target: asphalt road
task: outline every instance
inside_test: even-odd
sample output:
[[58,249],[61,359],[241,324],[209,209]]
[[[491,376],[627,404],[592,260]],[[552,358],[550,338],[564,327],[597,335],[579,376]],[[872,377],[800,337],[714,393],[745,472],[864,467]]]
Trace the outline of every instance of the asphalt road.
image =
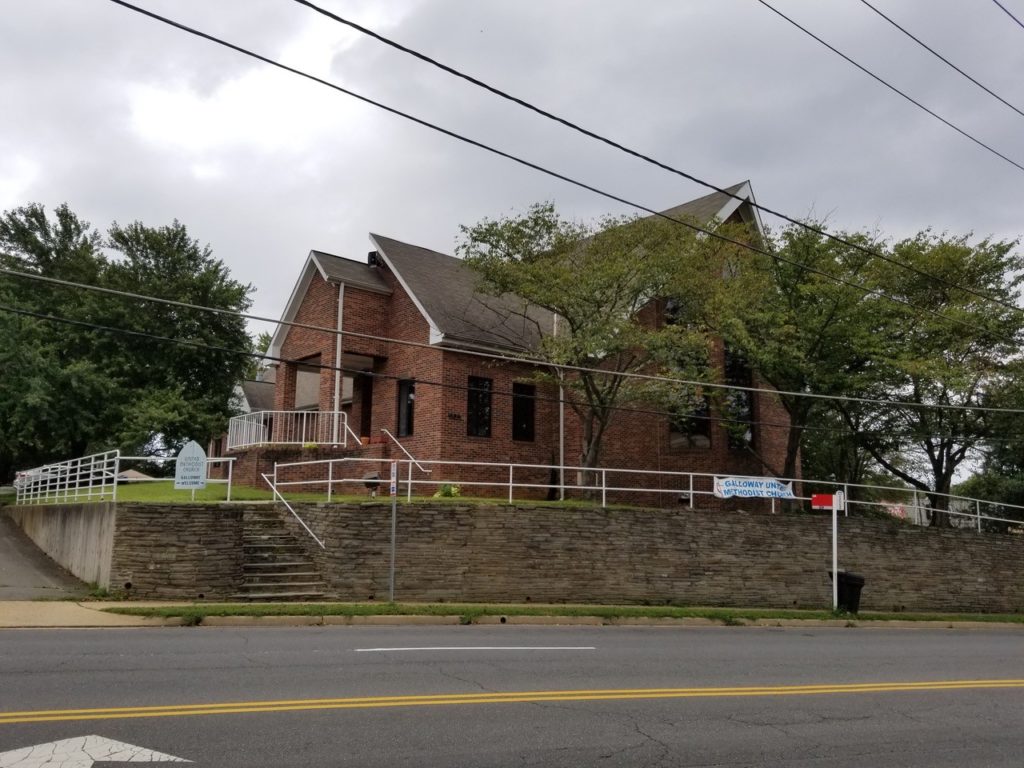
[[[1024,633],[1015,630],[497,627],[342,627],[261,629],[7,630],[0,634],[0,766],[21,766],[1,753],[57,740],[96,735],[191,760],[201,766],[635,766],[1021,766],[1024,761]],[[75,713],[62,710],[114,707],[123,711]],[[1016,680],[1007,687],[984,687],[983,680]],[[876,684],[875,690],[852,689],[860,684]]]

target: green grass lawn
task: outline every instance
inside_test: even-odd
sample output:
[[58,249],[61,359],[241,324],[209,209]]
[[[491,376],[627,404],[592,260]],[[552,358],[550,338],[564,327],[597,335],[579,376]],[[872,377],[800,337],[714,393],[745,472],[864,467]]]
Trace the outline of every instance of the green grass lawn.
[[655,606],[496,604],[426,603],[401,603],[209,604],[202,603],[186,605],[149,606],[113,606],[104,610],[121,614],[156,617],[189,617],[199,620],[207,616],[358,616],[384,615],[437,616],[459,616],[464,624],[486,616],[558,616],[573,617],[675,619],[696,618],[707,619],[729,625],[761,620],[778,620],[782,619],[862,621],[866,620],[938,622],[946,623],[960,621],[981,622],[1024,623],[1024,614],[883,613],[879,612],[863,612],[857,615],[821,610],[719,608],[711,607]]

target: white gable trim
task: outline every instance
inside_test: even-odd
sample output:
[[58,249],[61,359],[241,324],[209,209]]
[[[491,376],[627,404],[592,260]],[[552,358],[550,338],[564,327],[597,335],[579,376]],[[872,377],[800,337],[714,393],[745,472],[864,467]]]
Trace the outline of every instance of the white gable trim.
[[445,338],[438,325],[429,315],[417,296],[413,293],[401,274],[397,271],[384,250],[371,233],[370,238],[371,243],[405,292],[409,297],[429,326],[429,344],[440,344]]
[[285,324],[294,321],[299,307],[311,283],[314,272],[319,272],[326,281],[326,276],[320,266],[313,257],[311,250],[299,278],[295,285],[285,306],[284,311],[271,339],[267,354],[273,358],[280,358],[282,349],[291,326]]
[[725,221],[743,205],[747,203],[753,216],[754,222],[759,234],[764,235],[764,230],[759,211],[754,205],[750,205],[750,203],[756,203],[749,180],[747,181],[735,192],[736,198],[730,198],[722,208],[716,213],[715,218],[719,221]]

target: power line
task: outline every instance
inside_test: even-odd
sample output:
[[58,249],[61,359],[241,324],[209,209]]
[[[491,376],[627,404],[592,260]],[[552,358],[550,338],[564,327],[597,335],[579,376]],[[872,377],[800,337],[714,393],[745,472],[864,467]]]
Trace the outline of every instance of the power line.
[[[0,304],[0,311],[20,316],[114,334],[126,335],[138,338],[169,343],[196,349],[214,351],[242,357],[299,365],[304,367],[369,377],[378,380],[402,381],[406,377],[308,361],[269,355],[253,351],[241,350],[136,330],[104,325]],[[756,426],[787,430],[791,428],[790,424],[760,420],[754,420],[668,411],[630,406],[611,406],[608,410],[620,413],[627,413],[742,426]],[[862,435],[883,434],[887,436],[906,439],[916,438],[915,434],[903,434],[885,430],[861,430],[855,431],[809,425],[799,428],[805,432],[821,432],[855,438]],[[415,378],[414,383],[465,392],[480,390],[470,386],[426,379]],[[1014,442],[1018,439],[1024,439],[1024,434],[997,438],[986,438],[983,442]],[[534,395],[532,399],[542,402],[573,404],[552,396]],[[493,395],[515,397],[516,393],[511,390],[490,390]],[[961,436],[949,435],[942,436],[951,439],[966,439]]]
[[982,148],[1024,172],[1024,166],[974,136],[940,115],[842,52],[811,31],[780,11],[764,0],[756,0],[761,4],[804,33],[840,57],[881,84]]
[[[349,19],[334,13],[307,0],[294,1],[322,15],[441,70],[568,128],[654,166],[741,202],[746,202],[758,210],[836,242],[949,287],[1019,312],[1024,310],[1009,302],[958,284],[855,242],[746,198],[693,175],[560,116],[407,46]],[[1019,112],[1016,107],[1004,101],[1009,106]]]
[[920,307],[909,301],[834,275],[715,231],[669,215],[542,166],[379,102],[306,72],[294,68],[244,48],[122,0],[109,0],[114,3],[178,29],[309,80],[462,142],[619,203],[629,206],[719,240],[793,266],[862,292],[906,306],[917,312],[925,312],[939,318],[989,335],[990,331],[967,321],[941,313],[928,307]]
[[994,3],[1001,9],[1015,22],[1024,29],[1024,23],[1018,18],[998,0],[993,0]]
[[908,37],[958,73],[1024,118],[1024,111],[1023,111],[987,87],[910,32],[866,0],[859,1]]
[[[933,410],[1015,413],[1024,414],[1024,409],[944,404],[927,404],[879,399],[782,390],[771,388],[734,385],[722,383],[701,381],[623,371],[613,371],[591,367],[561,364],[534,358],[520,357],[461,348],[442,348],[452,352],[503,362],[515,362],[573,373],[587,373],[703,388],[780,395],[885,406],[893,406]],[[278,320],[239,311],[200,305],[24,272],[0,267],[0,274],[111,295],[262,322],[266,322],[336,335],[435,350],[438,346],[425,342],[419,342],[292,321]],[[256,357],[274,358],[254,353]]]

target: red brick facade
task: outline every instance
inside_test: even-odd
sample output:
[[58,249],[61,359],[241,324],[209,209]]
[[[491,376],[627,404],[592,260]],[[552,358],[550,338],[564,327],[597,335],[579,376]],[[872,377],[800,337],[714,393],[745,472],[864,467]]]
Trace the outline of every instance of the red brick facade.
[[[431,344],[431,326],[413,299],[383,262],[373,267],[390,294],[345,283],[343,292],[342,363],[353,382],[350,401],[344,405],[350,427],[367,445],[358,448],[350,434],[346,450],[329,446],[253,449],[236,452],[235,481],[262,486],[259,472],[272,473],[274,462],[300,461],[343,456],[404,459],[404,454],[381,430],[388,430],[419,461],[515,463],[545,465],[541,468],[514,470],[515,482],[536,484],[533,495],[539,499],[549,495],[557,478],[547,466],[559,464],[559,411],[557,386],[534,380],[536,370],[522,363],[494,360]],[[768,467],[782,467],[788,419],[777,398],[756,394],[753,401],[754,451],[731,448],[724,428],[712,421],[708,444],[701,447],[672,447],[668,419],[642,403],[616,414],[605,435],[600,462],[603,467],[680,472],[769,475]],[[280,357],[290,361],[308,361],[320,364],[319,410],[334,411],[336,333],[290,327],[281,346]],[[685,504],[690,478],[648,476],[642,480],[609,472],[604,478],[607,484],[668,490],[672,493],[609,494],[608,501],[672,505]],[[340,285],[315,273],[298,305],[294,322],[336,328]],[[467,495],[500,495],[508,491],[467,485],[473,482],[508,483],[509,467],[472,468],[447,465],[432,476],[459,481]],[[469,436],[469,377],[491,380],[490,436]],[[535,385],[533,440],[513,440],[513,384]],[[295,409],[297,364],[280,363],[276,377],[275,410]],[[565,412],[565,464],[578,465],[581,460],[581,423],[568,405]],[[399,437],[399,392],[402,381],[415,381],[412,434]],[[308,469],[284,479],[323,479],[326,471]],[[715,369],[723,370],[723,349],[716,343],[712,353]],[[699,497],[701,507],[734,506],[708,497]],[[695,490],[711,490],[710,478],[695,480]],[[344,363],[355,355],[363,362],[359,371]],[[570,485],[581,481],[575,472],[564,479]],[[370,340],[359,333],[397,341]],[[417,493],[433,492],[424,486]]]

